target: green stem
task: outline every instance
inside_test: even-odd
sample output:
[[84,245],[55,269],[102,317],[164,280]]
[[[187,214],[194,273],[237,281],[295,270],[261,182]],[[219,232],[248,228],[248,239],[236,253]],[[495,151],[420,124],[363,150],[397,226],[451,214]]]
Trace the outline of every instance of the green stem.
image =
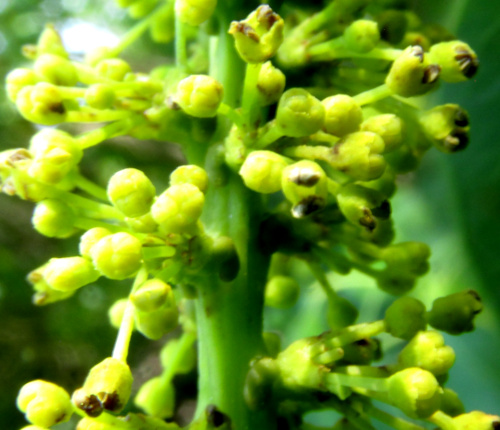
[[175,57],[176,65],[179,70],[186,71],[187,67],[187,46],[186,29],[186,25],[176,15],[175,20]]
[[393,92],[388,88],[386,84],[383,84],[379,86],[367,91],[360,93],[352,98],[361,106],[368,104],[374,103],[385,98],[392,96]]
[[400,418],[394,416],[386,412],[375,407],[371,403],[365,402],[364,409],[366,413],[374,418],[379,421],[397,430],[424,430],[424,428],[418,425],[412,423]]

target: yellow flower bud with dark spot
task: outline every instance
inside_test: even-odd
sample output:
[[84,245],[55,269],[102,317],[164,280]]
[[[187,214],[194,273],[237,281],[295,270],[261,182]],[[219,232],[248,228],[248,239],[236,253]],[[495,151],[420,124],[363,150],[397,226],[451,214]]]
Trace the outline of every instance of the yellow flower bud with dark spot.
[[436,43],[431,47],[429,53],[430,61],[437,64],[441,67],[441,78],[447,82],[460,82],[472,78],[477,72],[479,65],[479,61],[475,52],[471,49],[469,45],[458,40]]

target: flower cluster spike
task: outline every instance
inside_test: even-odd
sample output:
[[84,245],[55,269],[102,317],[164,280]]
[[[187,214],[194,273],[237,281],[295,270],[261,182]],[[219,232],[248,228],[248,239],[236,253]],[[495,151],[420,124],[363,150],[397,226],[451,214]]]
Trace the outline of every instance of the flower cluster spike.
[[[131,291],[109,309],[109,319],[118,332],[112,355],[93,367],[71,399],[63,388],[39,379],[26,384],[19,393],[18,406],[32,424],[25,429],[40,430],[68,420],[73,412],[81,416],[77,430],[164,430],[180,428],[164,421],[176,413],[176,375],[194,371],[197,357],[200,395],[195,417],[186,429],[302,429],[303,414],[327,405],[344,416],[333,428],[373,429],[373,418],[397,429],[422,428],[377,408],[373,400],[387,403],[412,419],[428,421],[444,430],[493,429],[500,427],[500,417],[476,411],[466,413],[457,395],[444,385],[456,355],[437,330],[456,335],[471,331],[483,306],[477,292],[468,290],[437,298],[430,309],[408,294],[429,269],[430,248],[418,241],[395,242],[390,200],[397,190],[398,176],[415,170],[423,156],[434,147],[447,154],[463,150],[469,142],[468,112],[453,103],[430,107],[425,96],[444,82],[457,83],[474,77],[480,61],[470,46],[422,23],[403,1],[335,0],[303,10],[293,2],[273,11],[273,2],[250,9],[249,3],[217,0],[115,0],[138,24],[115,46],[86,53],[84,60],[72,57],[53,25],[45,28],[37,43],[23,49],[32,64],[12,71],[6,78],[6,93],[24,119],[41,126],[27,147],[0,152],[0,187],[2,192],[35,203],[32,220],[36,232],[57,239],[80,235],[78,255],[50,259],[28,275],[36,306],[67,299],[102,277],[117,281],[132,280]],[[145,172],[131,166],[115,172],[103,188],[83,176],[79,168],[87,149],[113,137],[122,136],[179,143],[188,163],[172,171],[168,187],[161,190]],[[301,259],[324,292],[329,330],[321,335],[298,339],[282,350],[279,334],[261,331],[264,306],[288,310],[300,302],[301,284],[291,267]],[[352,270],[368,275],[382,292],[397,296],[380,320],[356,324],[359,312],[355,305],[336,291],[327,272],[348,275]],[[177,339],[169,339],[160,352],[161,372],[132,393],[133,374],[126,360],[133,330],[152,340],[160,340],[180,326],[184,333]],[[174,45],[176,62],[141,74],[119,54],[147,30],[155,41]],[[394,364],[376,365],[386,347],[379,334],[404,342]],[[91,123],[91,130],[73,135],[58,128],[65,123]],[[131,413],[118,417],[131,397],[147,415]]]

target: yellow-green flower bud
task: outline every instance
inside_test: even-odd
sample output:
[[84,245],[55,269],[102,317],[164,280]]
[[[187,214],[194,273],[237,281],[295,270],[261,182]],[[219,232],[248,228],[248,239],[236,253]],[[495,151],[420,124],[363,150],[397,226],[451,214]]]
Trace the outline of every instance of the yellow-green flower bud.
[[387,265],[387,271],[410,274],[418,276],[425,274],[429,268],[428,260],[430,256],[430,249],[426,244],[419,242],[405,242],[389,246],[383,249],[380,257]]
[[176,103],[189,115],[201,118],[208,118],[216,116],[220,104],[223,98],[223,87],[217,80],[207,75],[192,75],[181,80],[178,85],[176,93],[174,97]]
[[409,368],[398,372],[389,377],[387,381],[389,401],[411,418],[427,418],[440,408],[440,403],[442,390],[433,374],[425,370],[417,368]]
[[468,145],[469,139],[468,133],[469,131],[469,117],[467,112],[459,106],[455,104],[447,104],[438,106],[430,110],[423,113],[419,120],[424,132],[432,141],[438,149],[446,153],[452,153],[463,149]]
[[385,147],[383,139],[377,134],[367,131],[359,131],[347,135],[337,142],[332,149],[329,164],[336,169],[346,174],[355,179],[363,181],[367,181],[379,178],[384,172],[386,165],[384,158],[381,154],[384,152]]
[[281,350],[281,336],[277,333],[268,331],[264,331],[262,335],[265,346],[266,347],[267,355],[274,358],[278,355]]
[[181,233],[192,228],[196,223],[201,215],[204,203],[204,194],[194,185],[185,182],[185,184],[173,185],[160,195],[152,206],[151,211],[153,218],[165,231],[173,233]]
[[125,406],[130,396],[133,379],[129,366],[124,362],[115,358],[108,357],[91,369],[86,379],[82,388],[83,392],[89,397],[94,395],[100,402],[103,409],[112,412],[120,412]]
[[243,60],[248,63],[262,63],[268,60],[275,55],[283,40],[284,20],[267,5],[261,5],[244,20],[240,21],[233,21],[228,32],[234,37],[236,49]]
[[302,160],[284,168],[282,174],[281,187],[286,198],[294,205],[292,208],[292,215],[297,218],[301,218],[308,215],[325,206],[328,193],[327,178],[325,173],[321,167],[315,162],[307,160]]
[[150,279],[141,285],[138,290],[131,294],[130,299],[138,311],[149,312],[159,309],[165,304],[172,290],[170,285],[158,279]]
[[142,262],[142,245],[139,239],[127,233],[118,233],[106,236],[99,240],[90,250],[92,261],[96,269],[103,275],[110,279],[121,280],[132,276],[140,269]]
[[[191,372],[196,366],[196,351],[194,347],[191,347],[187,350],[183,350],[182,361],[176,361],[176,365],[175,369],[177,374],[185,374]],[[160,350],[160,361],[164,369],[168,369],[172,364],[173,357],[178,353],[179,345],[179,339],[172,339]]]
[[352,133],[358,130],[360,125],[363,120],[363,114],[360,106],[352,97],[342,94],[339,94],[323,99],[322,103],[325,109],[325,120],[323,129],[328,133],[341,137],[347,134]]
[[456,417],[457,416],[465,413],[465,409],[463,404],[456,392],[448,388],[444,388],[443,393],[441,400],[441,410],[446,414],[452,417]]
[[40,35],[36,47],[37,55],[47,54],[51,54],[59,56],[63,58],[68,58],[69,55],[64,46],[61,39],[60,35],[52,24],[46,24],[44,29]]
[[193,26],[197,26],[208,20],[212,16],[217,4],[217,0],[175,0],[175,12],[180,21]]
[[151,24],[150,29],[150,33],[152,40],[158,43],[168,43],[175,39],[175,26],[174,1],[170,1],[169,4],[170,7],[165,8],[155,16]]
[[428,371],[437,376],[446,374],[453,365],[455,360],[455,354],[453,350],[450,346],[445,345],[443,336],[437,332],[433,331],[421,331],[415,335],[412,339],[399,354],[398,361],[403,367],[418,367]]
[[72,208],[61,200],[50,199],[46,199],[37,204],[33,213],[32,219],[32,223],[35,229],[40,233],[48,237],[64,238],[70,236],[74,231],[75,213]]
[[80,239],[79,247],[79,251],[82,256],[89,257],[91,258],[91,249],[98,241],[104,237],[113,234],[109,230],[103,227],[96,227],[91,229],[90,229],[83,234]]
[[27,420],[37,426],[44,427],[50,427],[69,420],[73,412],[70,398],[68,393],[61,387],[49,382],[42,380],[36,380],[28,383],[23,386],[20,391],[17,398],[17,406],[19,410],[25,414]]
[[139,217],[130,218],[126,218],[127,224],[135,231],[141,233],[152,233],[158,230],[158,226],[152,217],[151,213],[149,212],[144,215]]
[[432,309],[429,311],[427,316],[428,322],[432,327],[450,334],[457,335],[474,330],[474,317],[481,312],[483,307],[480,296],[473,290],[467,290],[436,299],[433,303]]
[[66,115],[66,109],[63,104],[63,100],[57,87],[51,84],[41,82],[31,86],[26,86],[19,91],[16,98],[16,104],[17,108],[23,117],[32,122],[44,125],[54,125],[65,121]]
[[67,59],[53,54],[43,54],[38,56],[34,64],[34,71],[46,81],[55,85],[68,86],[75,86],[78,81],[78,78],[75,66]]
[[31,284],[35,292],[33,299],[33,303],[37,306],[41,306],[63,300],[73,295],[75,290],[65,292],[56,290],[49,286],[45,278],[44,274],[47,263],[29,273],[26,280]]
[[44,273],[46,281],[50,287],[56,290],[66,292],[73,291],[86,285],[96,281],[100,275],[95,269],[91,262],[87,259],[82,257],[76,256],[77,257],[54,258],[50,259],[45,269]]
[[279,101],[276,116],[276,125],[285,136],[294,137],[304,137],[315,133],[321,129],[324,124],[325,116],[325,110],[321,102],[304,89],[300,88],[292,88],[283,93]]
[[140,0],[142,1],[135,2],[128,8],[128,13],[131,18],[138,19],[142,18],[152,12],[157,5],[157,0]]
[[440,67],[435,64],[429,64],[426,60],[423,49],[416,44],[415,46],[410,46],[404,50],[398,58],[394,61],[385,81],[388,88],[396,94],[405,97],[410,97],[423,94],[435,88],[438,82],[440,74]]
[[175,408],[175,390],[173,384],[167,380],[166,384],[161,377],[155,377],[145,382],[138,391],[134,400],[135,405],[140,408],[149,415],[163,419],[170,418],[173,416]]
[[366,53],[370,51],[376,46],[380,39],[380,34],[377,22],[369,20],[360,19],[353,22],[344,30],[343,37],[347,48],[355,52]]
[[384,320],[386,327],[386,331],[395,337],[407,340],[411,339],[420,331],[425,330],[427,324],[425,317],[426,309],[424,305],[420,300],[410,297],[400,297],[392,303],[386,311]]
[[117,81],[123,81],[126,75],[131,72],[131,66],[125,61],[121,59],[117,58],[107,58],[98,62],[94,69],[101,77]]
[[494,430],[500,427],[500,416],[490,415],[485,413],[481,411],[474,411],[462,414],[453,418],[453,430]]
[[[174,330],[177,327],[179,314],[177,307],[174,305],[169,306],[164,306],[152,312],[144,312],[136,310],[135,315],[135,322],[137,330],[143,334],[146,337],[153,340],[157,340]],[[173,299],[168,301],[171,303]]]
[[108,316],[110,323],[114,328],[118,329],[120,328],[124,313],[128,303],[128,299],[120,299],[113,303],[108,312]]
[[479,63],[476,53],[472,50],[468,44],[457,40],[444,42],[435,44],[430,48],[429,55],[430,61],[437,64],[441,67],[441,78],[447,82],[457,82],[464,81],[473,77],[476,73],[478,69]]
[[273,193],[281,190],[281,179],[283,170],[287,167],[288,163],[287,159],[275,152],[262,150],[264,151],[254,151],[248,155],[240,169],[239,173],[247,187],[254,191],[261,193]]
[[155,187],[146,175],[142,171],[132,168],[128,168],[119,171],[112,176],[108,182],[107,191],[108,197],[115,207],[117,208],[128,217],[137,217],[146,214],[150,209],[156,194]]
[[399,117],[393,114],[382,114],[373,116],[365,120],[361,125],[361,130],[375,133],[383,139],[384,143],[384,153],[390,152],[396,149],[401,145],[403,138],[403,129],[404,123]]
[[85,96],[84,97],[86,104],[90,107],[98,109],[108,109],[112,107],[116,99],[115,93],[108,85],[104,84],[96,84],[89,86],[85,92]]
[[34,71],[30,69],[18,68],[11,71],[6,77],[6,90],[8,98],[13,102],[15,102],[18,94],[24,87],[28,86],[32,86],[39,82],[39,80]]
[[385,199],[383,195],[375,190],[355,184],[350,184],[343,187],[337,195],[337,202],[341,211],[348,221],[355,225],[361,226],[373,231],[377,224],[376,218],[387,219],[390,214],[390,207],[389,202]]
[[265,291],[265,305],[268,306],[280,309],[286,309],[294,306],[298,299],[300,292],[300,287],[296,280],[288,276],[277,275],[279,276],[274,276],[266,282]]
[[263,64],[259,72],[257,83],[257,87],[258,101],[261,106],[267,106],[278,102],[284,90],[286,82],[286,77],[278,68],[274,67],[270,61]]
[[28,172],[31,176],[44,183],[53,184],[59,183],[79,162],[83,156],[83,151],[73,137],[69,134],[60,130],[47,128],[41,130],[32,137],[29,149],[33,153],[34,157],[33,163],[29,166]]
[[186,183],[191,184],[195,186],[204,193],[206,192],[208,185],[208,175],[204,169],[198,166],[194,165],[184,165],[177,168],[171,173],[170,178],[170,185],[178,185]]

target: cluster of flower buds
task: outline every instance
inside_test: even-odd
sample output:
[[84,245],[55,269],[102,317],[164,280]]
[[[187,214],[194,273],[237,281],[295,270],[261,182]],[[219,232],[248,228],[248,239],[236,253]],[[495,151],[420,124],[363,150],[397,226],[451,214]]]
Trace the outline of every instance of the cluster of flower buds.
[[[335,0],[316,13],[283,7],[283,17],[263,3],[244,19],[230,23],[216,0],[116,0],[117,4],[140,21],[117,46],[89,52],[83,62],[71,58],[54,27],[48,25],[36,45],[24,48],[33,67],[15,69],[6,78],[7,95],[24,118],[44,127],[34,135],[28,149],[21,148],[0,152],[0,185],[3,192],[36,203],[31,223],[39,233],[56,239],[80,234],[79,256],[52,258],[27,276],[35,291],[34,301],[38,306],[65,299],[102,276],[114,280],[135,279],[130,294],[113,305],[108,316],[119,332],[113,355],[92,368],[82,387],[70,397],[63,389],[45,381],[29,382],[19,393],[18,406],[32,424],[25,430],[41,430],[69,419],[74,410],[83,416],[77,430],[142,429],[146,430],[179,428],[162,420],[175,415],[174,375],[189,372],[195,366],[193,317],[185,310],[187,299],[211,297],[204,285],[215,278],[222,291],[229,291],[236,276],[248,276],[248,260],[240,271],[240,257],[256,260],[264,256],[270,260],[270,269],[252,289],[265,295],[251,303],[284,309],[296,304],[301,288],[287,268],[289,258],[303,258],[326,294],[330,332],[296,341],[281,352],[279,336],[265,332],[263,340],[269,356],[254,357],[246,379],[244,396],[250,410],[302,396],[315,407],[322,394],[346,417],[335,428],[371,428],[370,416],[396,428],[417,428],[402,420],[395,422],[371,403],[371,398],[396,407],[410,418],[427,420],[446,430],[497,429],[500,418],[478,412],[466,413],[456,395],[443,386],[456,355],[436,330],[455,335],[473,330],[474,317],[483,309],[479,296],[472,289],[437,299],[429,310],[418,300],[405,296],[396,299],[380,321],[356,325],[357,309],[331,287],[323,268],[345,275],[354,269],[370,276],[382,291],[401,297],[428,271],[429,247],[417,242],[394,243],[390,199],[395,192],[398,175],[414,170],[425,153],[433,146],[446,154],[461,150],[468,145],[469,119],[464,109],[451,103],[423,109],[413,99],[435,90],[441,82],[460,82],[474,77],[480,63],[470,46],[424,24],[399,1]],[[112,175],[105,189],[83,177],[77,168],[87,148],[119,135],[178,142],[192,163],[172,171],[169,186],[160,193],[145,173],[132,167],[121,170]],[[156,341],[180,325],[184,326],[184,335],[168,342],[161,352],[162,373],[141,385],[134,403],[148,414],[115,418],[131,397],[132,375],[125,358],[133,329]],[[147,29],[156,42],[175,43],[176,66],[159,67],[148,74],[136,73],[118,54]],[[246,205],[258,201],[252,238],[216,218],[224,207],[247,222],[248,212],[216,195],[219,189],[235,186]],[[213,405],[199,411],[190,429],[230,429],[230,418]],[[393,365],[372,366],[382,355],[381,332],[406,342]],[[51,126],[73,123],[105,123],[76,137]],[[233,65],[219,64],[215,53],[224,48]],[[277,409],[287,422],[293,422],[291,406]],[[240,236],[249,242],[258,256],[249,256]],[[305,68],[326,65],[311,77]],[[214,303],[199,306],[208,316]],[[225,224],[218,232],[205,227]],[[236,71],[245,71],[239,83]],[[296,87],[300,71],[302,88]]]
[[[246,381],[246,400],[257,410],[261,404],[289,397],[289,392],[300,393],[319,391],[332,394],[342,400],[353,400],[347,404],[353,405],[360,395],[364,397],[357,412],[366,426],[369,418],[382,419],[385,415],[366,399],[378,400],[398,408],[410,418],[428,420],[437,424],[452,420],[457,422],[456,427],[442,427],[460,429],[458,422],[478,419],[483,420],[491,426],[500,419],[476,411],[466,414],[463,406],[454,392],[444,387],[448,372],[455,360],[455,354],[452,348],[445,344],[443,336],[436,331],[427,329],[428,325],[455,335],[472,329],[474,317],[482,309],[479,297],[475,291],[466,291],[437,299],[434,303],[431,310],[427,312],[423,303],[411,297],[400,297],[386,311],[384,319],[375,322],[352,325],[313,337],[298,340],[279,353],[262,358],[254,363]],[[407,342],[400,351],[395,363],[376,366],[372,363],[382,358],[381,343],[376,336],[386,333]],[[454,318],[445,329],[443,323],[452,313]]]

